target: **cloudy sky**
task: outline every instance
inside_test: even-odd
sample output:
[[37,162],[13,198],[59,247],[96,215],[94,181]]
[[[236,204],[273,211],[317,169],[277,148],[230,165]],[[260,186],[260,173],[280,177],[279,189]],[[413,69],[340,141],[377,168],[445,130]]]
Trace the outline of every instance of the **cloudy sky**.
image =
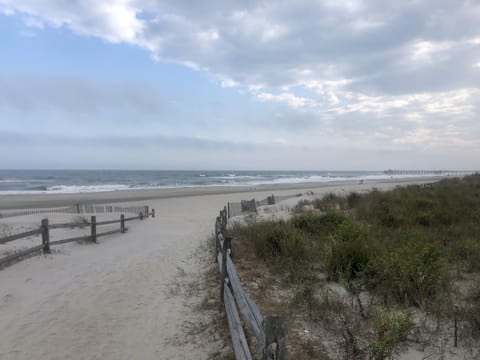
[[161,0],[0,0],[0,168],[116,168],[139,169],[304,169],[319,170],[409,168],[480,169],[480,0],[412,0],[396,1],[374,0],[293,0],[289,1]]

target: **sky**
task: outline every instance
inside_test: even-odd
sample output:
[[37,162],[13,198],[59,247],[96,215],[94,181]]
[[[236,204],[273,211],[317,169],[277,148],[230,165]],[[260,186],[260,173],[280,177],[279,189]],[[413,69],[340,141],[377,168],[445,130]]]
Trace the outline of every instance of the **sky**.
[[402,1],[320,0],[237,1],[145,0],[0,0],[0,169],[200,169],[297,170],[480,169],[480,0],[406,0]]

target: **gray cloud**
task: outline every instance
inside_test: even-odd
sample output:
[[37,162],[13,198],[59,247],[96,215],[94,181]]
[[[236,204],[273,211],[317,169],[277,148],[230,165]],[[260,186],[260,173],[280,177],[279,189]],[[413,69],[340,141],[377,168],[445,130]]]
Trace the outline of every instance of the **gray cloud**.
[[17,75],[15,76],[0,76],[0,110],[12,110],[24,112],[34,112],[38,110],[46,110],[53,109],[73,113],[79,113],[94,114],[106,109],[116,109],[136,111],[145,114],[161,112],[164,103],[153,90],[144,85],[128,83],[99,83],[72,77],[68,77],[29,75]]

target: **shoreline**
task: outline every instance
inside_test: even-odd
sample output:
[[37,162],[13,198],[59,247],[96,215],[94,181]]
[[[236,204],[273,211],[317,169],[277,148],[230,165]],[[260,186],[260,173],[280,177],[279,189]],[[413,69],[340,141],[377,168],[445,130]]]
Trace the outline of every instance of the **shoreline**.
[[27,208],[41,208],[65,206],[71,205],[77,203],[99,204],[107,202],[112,203],[119,203],[141,201],[157,199],[165,199],[200,196],[219,195],[238,194],[247,193],[252,194],[273,191],[287,191],[311,189],[337,188],[341,186],[350,187],[356,185],[363,185],[370,188],[376,184],[407,184],[429,183],[453,176],[435,176],[423,177],[396,178],[388,179],[366,180],[361,183],[357,180],[347,181],[315,182],[276,184],[265,184],[254,186],[205,186],[172,188],[152,189],[133,189],[98,192],[71,193],[55,194],[14,194],[0,195],[0,210],[15,210]]

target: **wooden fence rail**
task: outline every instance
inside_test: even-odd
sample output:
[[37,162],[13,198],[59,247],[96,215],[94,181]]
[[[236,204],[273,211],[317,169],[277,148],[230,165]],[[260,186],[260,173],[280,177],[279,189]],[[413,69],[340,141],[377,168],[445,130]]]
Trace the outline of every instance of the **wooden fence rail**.
[[[36,253],[50,253],[50,246],[58,245],[78,241],[86,241],[97,242],[97,238],[117,233],[124,233],[129,229],[125,227],[125,222],[135,220],[142,220],[146,217],[155,217],[155,210],[153,209],[149,212],[148,206],[139,208],[145,210],[144,214],[141,210],[137,216],[126,218],[123,213],[118,220],[111,220],[99,222],[96,221],[96,216],[91,216],[90,222],[49,224],[48,219],[42,219],[39,228],[25,232],[8,236],[0,239],[0,244],[4,244],[16,240],[40,234],[42,235],[42,244],[31,248],[15,252],[0,259],[0,268],[14,261]],[[50,229],[84,227],[90,226],[90,235],[84,235],[65,239],[50,241]],[[117,224],[120,224],[120,228],[100,233],[97,233],[97,226]]]
[[[221,290],[220,295],[225,307],[234,352],[236,360],[252,360],[251,354],[240,319],[239,310],[242,318],[248,329],[259,345],[258,356],[260,360],[284,360],[286,355],[285,329],[283,319],[277,316],[263,316],[255,303],[248,295],[242,287],[233,262],[234,254],[234,247],[233,238],[224,236],[227,226],[229,205],[219,212],[215,225],[215,236],[216,258],[221,276]],[[248,202],[255,204],[255,199]]]

